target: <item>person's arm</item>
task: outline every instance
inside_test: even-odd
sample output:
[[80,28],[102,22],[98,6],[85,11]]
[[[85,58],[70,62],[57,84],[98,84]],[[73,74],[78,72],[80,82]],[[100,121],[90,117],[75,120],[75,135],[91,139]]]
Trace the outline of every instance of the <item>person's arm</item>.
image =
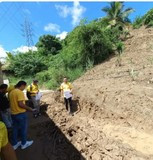
[[3,147],[1,151],[2,153],[3,158],[4,156],[4,160],[17,160],[17,158],[14,150],[10,143],[8,141],[8,144],[4,147]]
[[33,109],[29,107],[24,103],[25,101],[25,97],[23,92],[21,92],[18,94],[18,98],[16,99],[18,99],[18,103],[19,107],[29,111],[33,111]]
[[24,104],[23,101],[18,101],[18,103],[19,107],[20,107],[29,111],[33,111],[33,109]]
[[71,95],[73,93],[72,90],[72,85],[73,84],[69,83],[69,88],[70,86]]

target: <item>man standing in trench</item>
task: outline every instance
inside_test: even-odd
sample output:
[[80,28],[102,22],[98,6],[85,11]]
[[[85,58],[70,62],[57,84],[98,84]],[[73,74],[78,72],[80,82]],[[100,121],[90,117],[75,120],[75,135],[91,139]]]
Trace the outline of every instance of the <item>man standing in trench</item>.
[[[73,107],[72,104],[72,84],[69,82],[68,81],[66,77],[63,79],[63,82],[60,87],[61,93],[62,98],[64,95],[64,100],[67,112],[69,109],[69,114],[72,115],[73,115],[72,108]],[[69,107],[70,105],[70,109]]]

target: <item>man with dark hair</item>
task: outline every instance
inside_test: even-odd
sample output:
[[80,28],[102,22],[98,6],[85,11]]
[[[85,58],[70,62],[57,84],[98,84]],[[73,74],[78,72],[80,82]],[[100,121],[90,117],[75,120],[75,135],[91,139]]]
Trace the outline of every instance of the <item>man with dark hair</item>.
[[8,98],[6,96],[8,85],[6,84],[1,84],[0,87],[0,113],[2,120],[5,124],[8,129],[10,129],[12,126],[12,121],[10,112],[9,107],[10,109]]
[[8,141],[8,137],[7,130],[4,124],[4,122],[3,124],[0,120],[0,159],[3,158],[5,160],[17,160],[16,154],[15,154],[14,150],[11,145]]
[[[26,87],[26,82],[24,81],[19,81],[15,87],[15,89],[11,91],[10,95],[9,95],[11,111],[12,115],[13,126],[12,141],[13,148],[16,150],[20,145],[22,150],[32,145],[33,141],[27,141],[27,116],[26,111],[35,111],[32,108],[28,107],[25,103],[25,97],[23,91]],[[21,141],[18,142],[18,136],[20,132],[20,135]]]
[[36,110],[35,114],[34,112],[34,117],[36,118],[41,115],[40,110],[40,99],[37,99],[36,97],[39,92],[38,81],[39,80],[33,80],[33,83],[27,87],[28,99],[30,99],[32,101],[33,105],[33,106]]
[[[64,95],[64,100],[67,112],[69,109],[69,114],[72,115],[73,115],[72,110],[72,86],[70,82],[69,83],[66,77],[63,79],[63,82],[60,87],[61,93],[62,98]],[[68,107],[69,105],[70,107],[71,108]]]

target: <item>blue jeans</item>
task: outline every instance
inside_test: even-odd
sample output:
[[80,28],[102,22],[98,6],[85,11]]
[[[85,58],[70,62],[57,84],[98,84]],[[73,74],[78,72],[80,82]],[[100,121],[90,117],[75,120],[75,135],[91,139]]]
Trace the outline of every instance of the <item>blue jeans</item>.
[[7,128],[11,128],[12,126],[12,122],[11,115],[9,109],[5,110],[7,111],[0,111],[0,112],[2,119],[2,120],[5,124]]
[[22,113],[16,115],[12,115],[13,126],[12,141],[12,145],[16,145],[18,142],[18,135],[21,140],[22,145],[24,145],[26,143],[27,139],[27,116],[26,112]]

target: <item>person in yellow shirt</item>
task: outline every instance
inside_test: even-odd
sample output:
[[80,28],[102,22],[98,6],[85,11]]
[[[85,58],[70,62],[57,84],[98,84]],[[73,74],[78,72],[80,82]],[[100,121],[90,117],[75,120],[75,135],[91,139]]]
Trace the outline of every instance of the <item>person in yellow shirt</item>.
[[[25,103],[25,96],[23,92],[23,91],[26,87],[26,82],[24,81],[19,81],[15,87],[15,89],[11,91],[9,96],[11,112],[12,116],[13,125],[12,142],[13,148],[16,150],[20,145],[22,150],[32,145],[33,141],[27,141],[27,116],[26,111],[35,111],[32,108],[28,107]],[[21,141],[18,142],[18,135],[20,135]]]
[[15,86],[14,85],[10,85],[7,90],[8,96],[9,99],[9,96],[11,92],[11,91],[15,89]]
[[4,124],[4,122],[3,124],[0,120],[0,159],[3,158],[5,160],[17,160],[16,154],[15,153],[11,145],[8,140],[7,130]]
[[[60,87],[61,92],[61,96],[64,97],[64,100],[67,112],[69,110],[70,111],[69,114],[73,115],[72,108],[73,107],[72,102],[72,84],[69,82],[68,81],[66,77],[65,79],[64,77],[63,82]],[[69,105],[70,107],[71,108],[68,107]]]
[[28,99],[30,99],[32,101],[34,109],[37,111],[35,112],[34,113],[34,117],[36,118],[41,115],[40,110],[40,100],[36,99],[36,95],[39,93],[38,80],[33,80],[33,83],[27,87],[27,95]]

